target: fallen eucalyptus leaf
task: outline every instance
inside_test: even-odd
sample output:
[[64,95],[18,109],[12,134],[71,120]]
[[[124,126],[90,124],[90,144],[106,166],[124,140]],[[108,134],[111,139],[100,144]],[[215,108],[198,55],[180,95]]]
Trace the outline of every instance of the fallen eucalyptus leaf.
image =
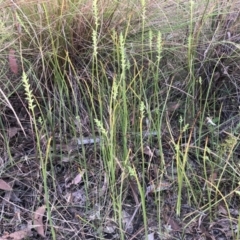
[[6,182],[4,180],[0,179],[0,189],[7,191],[12,191],[12,187]]
[[39,235],[42,235],[40,236],[45,237],[44,231],[43,218],[45,211],[45,207],[46,209],[45,205],[44,205],[40,207],[35,211],[34,216],[34,218],[33,223],[35,228]]
[[15,50],[14,49],[10,49],[8,58],[9,62],[9,66],[12,73],[17,74],[18,72],[18,66],[15,54]]

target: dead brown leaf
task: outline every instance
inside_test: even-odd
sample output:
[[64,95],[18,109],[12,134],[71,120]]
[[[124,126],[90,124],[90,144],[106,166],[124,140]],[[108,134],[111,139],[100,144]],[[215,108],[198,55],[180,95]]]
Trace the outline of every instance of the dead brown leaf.
[[12,191],[12,187],[6,182],[4,180],[0,179],[0,189],[7,191]]
[[31,229],[27,228],[27,229],[22,230],[14,232],[15,233],[7,234],[9,233],[4,234],[1,238],[0,236],[0,240],[20,240],[28,238],[26,237],[30,237],[32,236]]
[[181,106],[181,102],[180,101],[176,101],[174,102],[169,102],[167,105],[167,111],[171,113],[175,111]]
[[82,171],[80,171],[77,175],[72,181],[72,184],[76,185],[81,182],[83,174],[84,174],[84,170]]
[[209,181],[208,179],[207,185],[210,191],[214,185],[215,182],[217,178],[218,177],[216,172],[214,172],[210,174],[212,175],[209,176]]
[[181,229],[181,228],[177,221],[173,218],[169,216],[166,216],[166,219],[165,219],[167,223],[167,225],[170,225],[172,230],[175,231],[180,231]]
[[10,139],[16,135],[21,129],[16,127],[12,127],[8,128],[7,132],[8,136]]
[[35,230],[36,228],[37,233],[43,237],[45,237],[44,231],[43,218],[45,211],[46,206],[44,205],[40,207],[35,211],[34,216],[34,220],[33,222]]
[[223,215],[227,216],[228,214],[228,212],[224,205],[220,204],[218,206],[218,212]]
[[17,60],[15,55],[15,51],[14,49],[10,49],[8,59],[9,57],[9,66],[12,73],[17,74],[18,72],[18,67]]
[[153,232],[149,234],[148,233],[147,240],[154,240],[154,232]]
[[218,176],[216,172],[214,172],[210,175],[209,180],[209,182],[213,184],[214,184],[214,183],[216,180]]
[[160,182],[156,184],[153,182],[151,182],[149,186],[147,188],[147,194],[152,193],[158,192],[162,191],[167,190],[171,187],[171,183],[170,183],[167,181],[161,180]]
[[145,154],[151,157],[151,159],[154,155],[152,150],[151,150],[149,146],[146,146],[144,149],[144,154]]

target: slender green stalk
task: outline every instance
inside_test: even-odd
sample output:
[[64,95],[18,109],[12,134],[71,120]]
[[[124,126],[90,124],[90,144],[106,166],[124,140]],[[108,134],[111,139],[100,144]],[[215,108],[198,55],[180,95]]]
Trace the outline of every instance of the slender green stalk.
[[22,80],[25,91],[27,102],[28,100],[28,106],[30,110],[31,114],[31,119],[32,129],[36,138],[36,150],[39,155],[43,179],[44,191],[45,202],[47,207],[48,219],[50,223],[51,231],[52,235],[52,239],[56,239],[56,236],[54,228],[52,222],[51,211],[49,203],[48,185],[47,182],[47,169],[46,169],[48,161],[50,146],[51,139],[50,138],[47,145],[46,158],[44,157],[42,152],[41,149],[41,145],[40,136],[37,124],[37,120],[35,116],[35,112],[34,110],[36,106],[34,103],[34,99],[31,88],[29,82],[29,81],[25,72],[23,72]]

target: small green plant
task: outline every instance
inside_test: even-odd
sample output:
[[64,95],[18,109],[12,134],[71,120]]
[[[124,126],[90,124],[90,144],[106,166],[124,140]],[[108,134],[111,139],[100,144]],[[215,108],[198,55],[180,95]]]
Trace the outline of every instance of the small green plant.
[[33,132],[36,137],[36,150],[39,155],[40,163],[42,172],[44,191],[45,203],[47,207],[48,218],[49,224],[50,222],[52,238],[56,240],[56,236],[52,221],[51,212],[51,207],[49,203],[49,197],[47,179],[47,167],[50,151],[51,138],[48,140],[46,149],[46,153],[43,153],[41,147],[40,133],[38,129],[38,122],[37,118],[35,114],[35,107],[36,107],[34,98],[29,81],[29,80],[25,72],[23,72],[22,78],[23,86],[25,91],[26,97],[26,99],[28,103],[28,107],[30,111],[30,117],[31,121],[32,129]]

